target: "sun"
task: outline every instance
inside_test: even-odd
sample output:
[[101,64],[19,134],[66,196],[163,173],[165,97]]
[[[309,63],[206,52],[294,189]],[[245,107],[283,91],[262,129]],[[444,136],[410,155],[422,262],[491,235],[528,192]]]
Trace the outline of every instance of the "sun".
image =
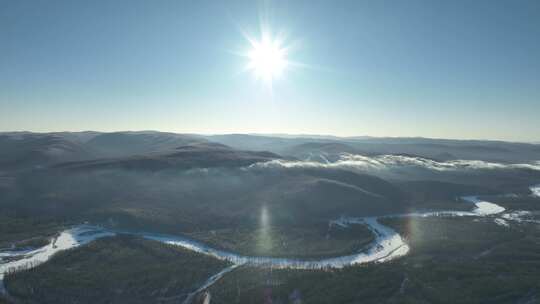
[[255,40],[250,40],[251,45],[251,49],[246,56],[249,58],[248,69],[254,73],[256,77],[267,82],[272,82],[273,79],[279,78],[287,67],[286,50],[282,45],[282,42],[278,39],[273,38],[269,35],[264,35],[259,41]]

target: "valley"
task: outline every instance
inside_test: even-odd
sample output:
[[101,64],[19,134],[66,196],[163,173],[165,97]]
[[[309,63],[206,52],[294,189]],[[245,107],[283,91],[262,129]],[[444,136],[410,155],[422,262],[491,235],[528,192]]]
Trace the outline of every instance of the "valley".
[[[198,303],[208,297],[219,303],[228,301],[230,280],[244,280],[245,276],[270,276],[270,282],[262,282],[237,297],[237,303],[251,303],[256,292],[276,288],[274,298],[285,298],[284,292],[305,296],[315,303],[310,287],[292,288],[296,275],[309,282],[313,274],[321,284],[334,284],[322,278],[328,273],[350,274],[377,268],[388,269],[388,265],[405,265],[423,256],[430,260],[447,259],[460,247],[463,251],[450,263],[467,264],[459,256],[487,257],[514,242],[532,251],[540,220],[539,169],[535,162],[502,163],[491,160],[442,161],[415,156],[355,154],[344,144],[332,146],[331,153],[313,150],[306,159],[269,152],[238,150],[195,137],[188,145],[137,154],[115,150],[114,157],[83,159],[66,162],[51,160],[37,167],[4,167],[3,176],[9,177],[0,189],[4,231],[1,235],[0,268],[5,283],[4,298],[15,303],[30,303],[39,297],[44,303],[67,302],[76,294],[81,303],[107,302],[117,302],[135,296],[146,301]],[[194,272],[176,271],[174,280],[159,261],[147,272],[177,284],[163,290],[157,287],[137,288],[137,281],[120,283],[120,276],[139,269],[133,257],[175,250],[182,252],[172,263],[187,255],[186,264],[195,257],[216,264],[203,273],[194,263],[188,267]],[[102,255],[110,262],[108,279],[112,281],[99,287],[96,280],[106,274],[92,271],[93,258]],[[423,275],[410,269],[402,281],[403,289]],[[81,297],[77,288],[85,288],[90,283],[97,293]],[[146,144],[147,136],[140,140],[128,133],[133,150],[138,151],[136,143]],[[54,290],[61,285],[68,288],[45,297],[45,290]],[[196,275],[200,278],[196,284],[181,283]],[[301,145],[303,149],[318,149],[320,145]],[[314,160],[315,153],[325,153],[318,160]],[[44,277],[58,278],[45,283]],[[152,137],[170,135],[156,133]],[[444,284],[436,288],[450,288]]]

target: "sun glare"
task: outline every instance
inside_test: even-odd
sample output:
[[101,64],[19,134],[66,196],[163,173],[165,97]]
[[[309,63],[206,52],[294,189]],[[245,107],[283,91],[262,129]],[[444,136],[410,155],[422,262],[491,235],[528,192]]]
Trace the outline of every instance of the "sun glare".
[[249,51],[248,56],[249,60],[248,69],[252,71],[256,77],[265,81],[270,82],[274,79],[280,77],[287,66],[286,54],[286,50],[282,47],[281,43],[278,39],[274,39],[268,35],[263,35],[263,38],[259,41],[250,41],[252,49]]

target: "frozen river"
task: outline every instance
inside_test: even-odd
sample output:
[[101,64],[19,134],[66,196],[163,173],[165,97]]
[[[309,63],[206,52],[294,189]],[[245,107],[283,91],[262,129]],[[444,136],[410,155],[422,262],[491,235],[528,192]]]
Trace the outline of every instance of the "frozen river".
[[475,205],[473,211],[441,211],[388,215],[380,217],[344,217],[330,222],[331,225],[339,225],[344,227],[355,224],[365,225],[373,232],[376,238],[369,248],[359,253],[316,260],[310,260],[287,258],[279,258],[259,256],[247,256],[227,251],[216,249],[199,242],[184,237],[168,235],[145,233],[138,233],[109,230],[97,226],[83,225],[77,226],[63,231],[47,245],[38,249],[17,251],[6,251],[0,252],[0,280],[6,272],[22,268],[35,266],[46,261],[54,254],[60,251],[76,247],[106,236],[111,236],[121,232],[135,234],[153,240],[177,246],[236,264],[240,264],[265,267],[305,269],[340,268],[353,265],[374,262],[381,262],[405,255],[409,250],[408,246],[397,232],[390,228],[379,223],[379,218],[402,217],[458,216],[487,216],[505,212],[504,208],[496,204],[481,200],[474,196],[463,197],[463,199]]
[[[0,283],[7,272],[35,266],[47,261],[57,252],[83,245],[97,239],[122,233],[128,233],[138,235],[145,238],[181,247],[196,252],[231,262],[233,266],[211,277],[203,286],[211,284],[220,278],[227,272],[241,265],[247,265],[259,267],[287,268],[296,269],[317,269],[336,268],[374,262],[383,262],[406,255],[409,251],[409,247],[400,235],[394,230],[380,223],[378,219],[401,217],[466,216],[482,217],[489,216],[496,216],[505,212],[505,208],[494,203],[483,200],[475,196],[461,197],[474,206],[471,211],[439,211],[386,215],[379,217],[344,217],[331,221],[329,225],[338,225],[344,227],[358,224],[367,226],[376,236],[374,242],[366,249],[358,253],[315,260],[310,260],[290,258],[280,258],[260,256],[247,256],[227,251],[216,249],[199,242],[184,237],[168,235],[136,232],[117,231],[89,225],[81,225],[63,231],[47,245],[37,249],[4,251],[0,252]],[[512,219],[504,213],[503,216],[494,218],[496,223]],[[540,196],[540,186],[534,186],[530,188],[534,195]],[[0,284],[0,292],[3,288],[3,284]]]

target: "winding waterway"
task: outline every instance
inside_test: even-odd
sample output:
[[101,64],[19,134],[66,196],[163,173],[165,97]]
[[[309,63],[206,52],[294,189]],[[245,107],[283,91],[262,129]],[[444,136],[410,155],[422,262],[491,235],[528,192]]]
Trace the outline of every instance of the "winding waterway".
[[[474,205],[474,209],[470,211],[438,211],[418,213],[396,214],[377,217],[344,217],[331,221],[329,225],[337,225],[345,227],[355,224],[366,225],[376,236],[375,241],[364,251],[354,254],[316,260],[311,260],[257,256],[246,256],[235,253],[213,248],[204,244],[184,237],[149,233],[118,231],[90,225],[81,225],[63,231],[47,245],[38,249],[0,252],[0,292],[3,288],[2,279],[6,273],[20,269],[33,267],[47,261],[57,252],[76,247],[106,236],[111,236],[121,233],[128,233],[138,235],[145,238],[177,246],[203,254],[231,262],[233,266],[227,268],[210,278],[196,291],[187,298],[191,298],[200,291],[204,290],[228,272],[241,265],[264,267],[300,269],[315,269],[336,268],[373,262],[383,262],[406,255],[409,251],[409,247],[400,235],[394,230],[382,224],[378,220],[382,218],[409,217],[456,216],[494,216],[505,212],[505,208],[493,203],[482,200],[475,196],[468,196],[461,198]],[[540,185],[531,187],[532,194],[540,197]],[[504,216],[495,218],[495,222],[509,220],[512,216]]]

